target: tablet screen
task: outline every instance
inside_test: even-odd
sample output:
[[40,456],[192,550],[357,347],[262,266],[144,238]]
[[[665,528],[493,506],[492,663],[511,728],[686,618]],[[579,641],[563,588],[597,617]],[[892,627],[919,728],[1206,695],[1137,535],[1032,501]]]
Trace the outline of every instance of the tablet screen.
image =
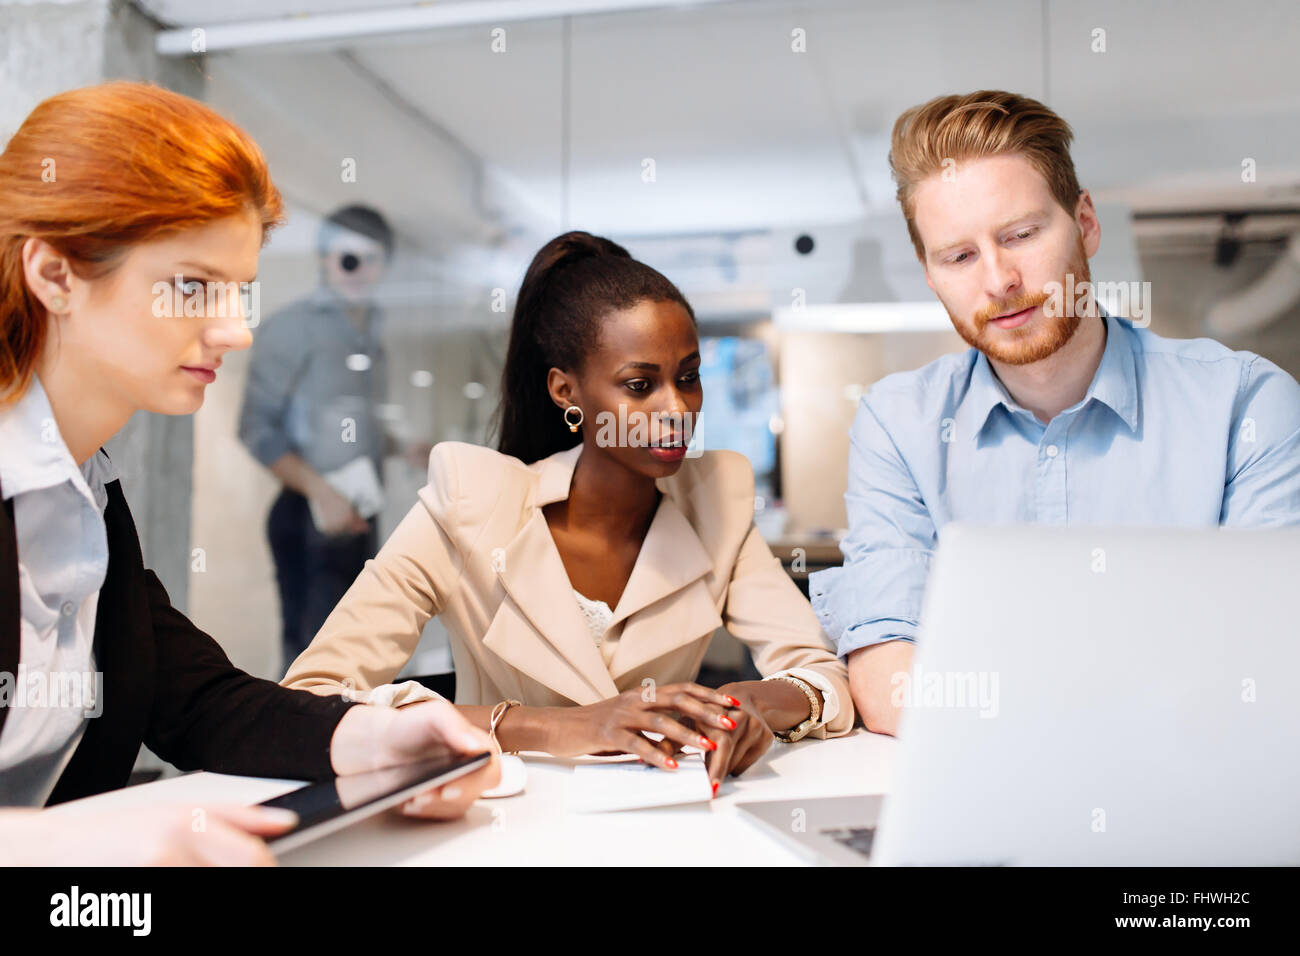
[[259,805],[292,810],[300,820],[294,828],[267,842],[273,853],[280,853],[398,804],[421,792],[466,774],[489,762],[490,754],[465,755],[450,753],[419,762],[353,775],[341,776],[331,780],[309,785],[263,802]]

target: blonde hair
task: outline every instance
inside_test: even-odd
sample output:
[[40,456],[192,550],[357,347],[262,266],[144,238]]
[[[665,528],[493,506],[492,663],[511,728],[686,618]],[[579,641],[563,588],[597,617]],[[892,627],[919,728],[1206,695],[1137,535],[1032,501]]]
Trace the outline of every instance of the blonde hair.
[[1009,92],[984,90],[961,95],[941,96],[902,112],[892,130],[889,162],[897,187],[897,194],[917,256],[924,260],[924,246],[915,224],[914,190],[921,181],[959,161],[1009,154],[1021,154],[1045,179],[1054,197],[1073,217],[1080,189],[1068,148],[1074,133],[1061,117],[1037,100]]

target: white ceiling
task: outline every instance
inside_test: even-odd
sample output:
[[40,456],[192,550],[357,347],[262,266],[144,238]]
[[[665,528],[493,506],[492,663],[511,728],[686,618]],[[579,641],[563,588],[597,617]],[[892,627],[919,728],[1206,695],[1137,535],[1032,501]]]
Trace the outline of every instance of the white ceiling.
[[[1075,156],[1082,181],[1098,196],[1148,208],[1172,205],[1300,203],[1300,18],[1295,0],[1250,0],[1228,4],[1206,0],[1100,0],[1086,5],[1058,0],[917,0],[903,4],[873,0],[753,0],[580,17],[571,20],[568,216],[563,208],[562,21],[555,19],[510,22],[505,53],[490,50],[489,24],[306,47],[281,46],[208,55],[208,96],[263,143],[280,186],[303,208],[324,209],[364,191],[369,202],[394,211],[404,232],[432,244],[485,239],[511,228],[553,232],[563,225],[620,235],[783,229],[896,215],[886,161],[888,130],[901,109],[943,92],[1010,88],[1048,101],[1077,131]],[[144,5],[163,22],[188,26],[299,14],[306,2],[234,0],[215,13],[196,0],[149,0]],[[312,13],[391,6],[354,0],[315,0]],[[358,158],[359,183],[339,183],[341,157]],[[1241,161],[1255,159],[1259,182],[1241,184]],[[807,32],[807,53],[791,53],[791,30]],[[1106,30],[1106,53],[1090,50],[1096,28]],[[641,180],[645,159],[655,161],[656,183]]]

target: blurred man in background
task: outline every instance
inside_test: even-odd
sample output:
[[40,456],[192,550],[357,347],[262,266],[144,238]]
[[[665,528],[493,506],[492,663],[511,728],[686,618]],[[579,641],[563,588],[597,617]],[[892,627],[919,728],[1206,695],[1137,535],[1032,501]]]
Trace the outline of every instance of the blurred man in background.
[[[284,486],[269,512],[267,529],[281,599],[283,664],[286,668],[309,643],[327,616],[378,547],[376,515],[382,506],[382,463],[385,455],[403,450],[385,429],[377,410],[388,399],[387,367],[381,339],[382,313],[372,298],[393,257],[394,234],[382,215],[367,206],[353,205],[336,210],[321,223],[317,245],[321,270],[320,288],[269,317],[256,332],[239,428],[240,441]],[[414,455],[429,447],[404,449]]]

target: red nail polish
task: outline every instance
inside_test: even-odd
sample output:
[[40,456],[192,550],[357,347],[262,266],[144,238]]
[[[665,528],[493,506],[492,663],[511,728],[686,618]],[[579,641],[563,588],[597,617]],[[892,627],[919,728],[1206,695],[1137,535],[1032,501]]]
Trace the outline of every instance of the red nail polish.
[[726,729],[733,730],[737,727],[736,723],[730,718],[726,716],[721,716],[720,721]]
[[735,708],[739,708],[742,706],[740,701],[729,695],[724,695],[731,706]]
[[666,759],[666,766],[670,769],[677,769],[677,764],[675,760],[670,757]]
[[716,781],[712,781],[712,790],[715,796],[719,788],[719,783]]
[[701,746],[711,751],[716,750],[717,748],[717,744],[706,737],[701,735],[699,739]]

